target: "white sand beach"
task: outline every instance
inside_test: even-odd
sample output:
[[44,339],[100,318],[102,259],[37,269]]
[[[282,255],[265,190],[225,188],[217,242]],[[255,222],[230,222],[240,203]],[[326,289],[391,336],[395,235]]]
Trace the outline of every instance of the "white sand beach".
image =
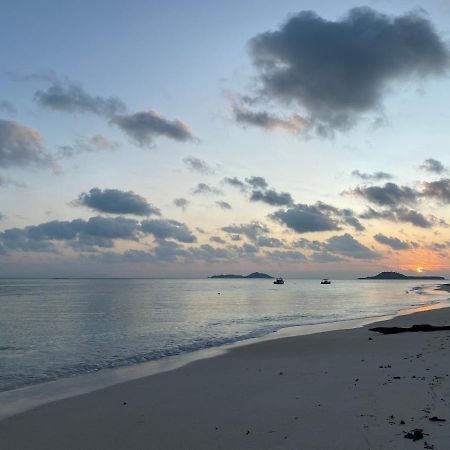
[[[412,449],[421,448],[448,449],[450,444],[450,331],[423,332],[383,335],[369,331],[370,325],[362,328],[269,340],[237,347],[220,356],[195,362],[173,371],[122,383],[101,390],[51,403],[0,421],[0,449],[300,449],[341,450]],[[409,326],[415,324],[450,325],[450,307],[400,316],[386,322],[378,322],[376,326]],[[405,434],[415,429],[423,430],[423,438],[416,441],[405,438]],[[433,417],[447,421],[430,421]]]

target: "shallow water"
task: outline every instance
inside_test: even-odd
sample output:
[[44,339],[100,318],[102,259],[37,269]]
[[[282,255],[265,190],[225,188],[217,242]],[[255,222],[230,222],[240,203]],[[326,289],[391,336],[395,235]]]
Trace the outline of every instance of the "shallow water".
[[418,281],[334,281],[330,286],[323,286],[316,280],[286,280],[286,285],[274,286],[271,280],[103,279],[64,280],[4,279],[0,281],[0,390],[8,390],[27,385],[95,371],[105,368],[123,366],[257,337],[287,327],[393,314],[401,310],[447,300],[449,294],[432,292],[433,285],[427,283],[428,289],[411,290],[418,285]]

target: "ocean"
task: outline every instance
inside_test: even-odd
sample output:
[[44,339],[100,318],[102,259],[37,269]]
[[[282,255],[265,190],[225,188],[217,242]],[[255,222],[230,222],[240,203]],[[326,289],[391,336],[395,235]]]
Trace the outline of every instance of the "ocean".
[[396,314],[402,310],[448,302],[448,294],[434,291],[435,284],[416,281],[373,281],[367,280],[333,281],[331,285],[320,285],[319,280],[286,280],[284,285],[274,286],[271,280],[173,279],[1,279],[0,284],[0,392],[20,387],[97,371],[107,368],[125,366],[263,336],[282,328]]

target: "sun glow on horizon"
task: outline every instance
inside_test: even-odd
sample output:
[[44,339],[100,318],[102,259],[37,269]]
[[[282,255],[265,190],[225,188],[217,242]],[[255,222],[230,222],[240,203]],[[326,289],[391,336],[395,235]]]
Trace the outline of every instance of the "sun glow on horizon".
[[420,266],[418,266],[417,265],[416,270],[418,273],[422,273],[424,271],[424,267]]

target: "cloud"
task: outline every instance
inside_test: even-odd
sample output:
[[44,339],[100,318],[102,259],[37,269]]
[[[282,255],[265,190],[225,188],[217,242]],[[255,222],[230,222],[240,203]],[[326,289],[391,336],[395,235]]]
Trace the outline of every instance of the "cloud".
[[265,236],[259,236],[254,242],[256,246],[261,247],[277,248],[281,248],[285,247],[285,246],[284,242],[276,238]]
[[[234,224],[228,226],[222,227],[222,231],[223,231],[232,235],[244,235],[253,242],[257,241],[260,236],[265,234],[270,231],[268,227],[264,224],[255,221],[247,224],[242,224],[238,225]],[[237,238],[232,240],[238,240]]]
[[387,220],[395,222],[400,222],[409,223],[415,226],[423,228],[430,228],[435,224],[440,223],[435,218],[431,217],[431,221],[427,218],[421,213],[415,210],[409,209],[402,207],[398,207],[400,208],[395,208],[386,210],[378,211],[372,208],[368,208],[366,212],[365,212],[359,216],[362,219],[378,219]]
[[222,182],[231,186],[239,189],[243,192],[245,192],[247,187],[246,187],[245,183],[240,180],[236,177],[226,177],[221,181],[224,181]]
[[257,189],[267,189],[269,185],[264,177],[257,176],[253,176],[251,177],[245,179],[245,180],[252,188]]
[[52,165],[52,158],[45,152],[43,139],[38,131],[20,124],[18,122],[0,119],[0,167],[5,168],[14,166],[18,166],[39,165],[37,166]]
[[226,241],[221,238],[222,237],[217,236],[213,236],[209,239],[213,242],[215,242],[221,244],[226,244]]
[[138,241],[139,223],[134,220],[121,217],[109,218],[96,216],[87,220],[77,219],[70,221],[52,221],[19,229],[19,228],[8,229],[0,233],[0,245],[4,248],[10,251],[40,252],[45,251],[58,251],[55,242],[66,242],[74,248],[80,250],[95,246],[105,248],[109,248],[114,246],[113,239],[120,239]]
[[151,204],[143,197],[131,191],[122,191],[115,189],[106,189],[102,190],[98,188],[92,188],[89,192],[80,194],[77,203],[100,212],[116,214],[130,214],[142,216],[155,215],[161,215],[160,210]]
[[287,118],[283,118],[270,113],[266,111],[253,111],[242,105],[234,104],[232,108],[235,122],[245,127],[248,126],[253,126],[262,128],[266,130],[272,130],[279,129],[293,134],[297,134],[308,126],[304,118],[294,112]]
[[152,145],[155,138],[163,136],[181,142],[194,141],[195,139],[189,127],[181,121],[177,120],[170,121],[162,116],[157,112],[151,110],[139,112],[129,115],[119,115],[112,118],[111,122],[119,127],[122,131],[136,142],[140,147],[148,147]]
[[125,112],[126,108],[124,103],[117,97],[108,97],[94,96],[88,93],[80,86],[76,84],[68,82],[53,81],[50,87],[45,90],[37,90],[34,96],[35,101],[41,106],[57,111],[69,113],[90,113],[101,116],[110,117]]
[[297,204],[285,210],[281,209],[270,215],[271,218],[283,224],[299,233],[318,232],[333,231],[341,229],[342,224],[352,227],[357,231],[365,230],[363,226],[355,216],[352,210],[348,209],[340,209],[318,201],[315,205]]
[[58,151],[60,156],[68,158],[73,157],[80,153],[89,153],[101,151],[111,151],[115,150],[120,146],[117,142],[109,140],[108,138],[100,134],[96,134],[86,140],[84,139],[77,139],[74,145],[70,145],[58,146]]
[[305,261],[306,259],[305,255],[298,251],[280,251],[276,250],[265,254],[271,259],[273,259],[283,261],[287,260],[290,261]]
[[299,233],[316,232],[331,231],[340,229],[336,221],[324,213],[316,206],[311,206],[304,204],[298,204],[293,207],[286,210],[279,210],[272,214],[271,215],[272,218]]
[[443,178],[437,181],[427,182],[423,182],[423,187],[422,196],[434,199],[444,204],[450,204],[450,178]]
[[400,186],[395,183],[389,182],[382,186],[357,187],[351,191],[349,193],[362,198],[376,205],[388,207],[395,207],[399,205],[412,205],[416,204],[420,195],[418,191],[406,186]]
[[325,263],[340,262],[345,260],[345,259],[339,256],[326,251],[316,251],[318,252],[313,252],[310,257],[311,260],[315,262],[321,263]]
[[403,241],[395,237],[389,237],[380,233],[379,233],[374,236],[375,240],[381,244],[385,245],[389,247],[394,250],[403,250],[407,249],[416,248],[417,244],[415,243]]
[[365,181],[371,182],[375,181],[379,181],[388,179],[392,179],[394,177],[390,174],[385,172],[379,171],[372,173],[372,174],[360,172],[359,170],[353,170],[352,175]]
[[190,157],[186,157],[183,161],[188,168],[192,171],[197,172],[204,175],[210,175],[215,173],[214,169],[207,164],[206,161],[200,159],[195,157],[189,156]]
[[315,206],[321,211],[333,217],[338,221],[353,228],[354,230],[359,231],[364,231],[365,229],[356,216],[352,210],[347,208],[341,209],[337,208],[333,206],[320,201],[318,201]]
[[294,104],[307,112],[307,119],[315,123],[320,134],[337,129],[346,130],[365,114],[379,109],[386,91],[393,83],[414,77],[421,78],[442,74],[448,68],[449,56],[446,46],[426,17],[415,12],[396,17],[390,17],[367,7],[353,8],[341,20],[331,21],[320,17],[312,11],[303,11],[290,17],[280,29],[259,34],[250,40],[250,52],[253,63],[258,73],[258,100],[274,100],[282,104]]
[[204,183],[199,183],[193,192],[194,195],[201,194],[209,194],[218,195],[222,194],[222,191],[217,188]]
[[151,234],[158,239],[166,239],[171,238],[184,243],[193,243],[197,241],[197,239],[185,224],[173,220],[161,219],[156,219],[152,220],[146,220],[141,223],[141,231],[144,233]]
[[10,102],[5,100],[1,100],[0,103],[0,111],[5,113],[9,115],[13,115],[17,114],[17,110],[15,106],[11,103]]
[[357,259],[377,259],[381,257],[381,255],[365,246],[351,236],[351,235],[347,233],[340,236],[334,236],[330,238],[326,241],[325,249],[334,253],[345,256]]
[[250,200],[254,202],[259,201],[268,204],[272,206],[290,206],[294,204],[294,201],[290,194],[285,192],[278,193],[273,188],[268,190],[262,191],[258,190],[254,190],[251,195]]
[[190,203],[187,199],[183,198],[177,198],[173,200],[174,205],[180,208],[184,211],[189,204]]
[[441,174],[445,172],[446,170],[445,166],[439,161],[435,159],[431,158],[429,158],[424,161],[424,162],[419,168],[425,171],[430,173]]
[[222,209],[225,210],[231,210],[232,208],[232,207],[228,202],[224,201],[217,201],[214,203]]

